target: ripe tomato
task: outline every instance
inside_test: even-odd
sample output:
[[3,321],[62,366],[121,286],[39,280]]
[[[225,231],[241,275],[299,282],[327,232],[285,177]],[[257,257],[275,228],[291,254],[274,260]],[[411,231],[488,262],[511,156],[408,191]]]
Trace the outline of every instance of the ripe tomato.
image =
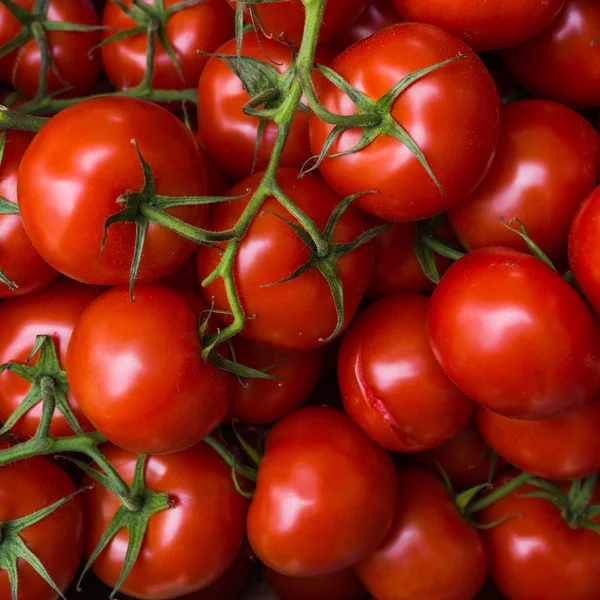
[[493,0],[482,3],[476,0],[404,0],[391,0],[396,8],[407,21],[428,23],[442,28],[462,39],[476,51],[495,50],[506,48],[528,41],[544,29],[559,12],[564,4],[565,0],[512,0],[508,3],[504,0]]
[[596,187],[580,207],[573,221],[569,235],[568,255],[570,268],[577,282],[588,300],[593,306],[596,313],[600,314],[600,266],[596,258],[600,249],[600,187]]
[[[18,186],[19,203],[25,229],[33,244],[47,262],[69,277],[88,283],[112,285],[129,282],[136,227],[133,223],[117,223],[108,229],[104,252],[101,247],[106,219],[124,208],[116,202],[122,194],[143,189],[143,172],[132,138],[137,140],[141,154],[153,170],[157,194],[173,196],[199,196],[208,194],[207,175],[196,142],[183,123],[165,109],[146,101],[123,97],[104,97],[80,102],[62,111],[50,120],[36,136],[26,152],[19,169]],[[174,270],[193,252],[194,244],[160,226],[152,224],[148,228],[137,281],[154,281]],[[203,226],[209,209],[204,205],[169,208],[168,213],[194,225]]]
[[323,358],[323,350],[319,349],[305,352],[288,351],[284,352],[275,348],[237,336],[232,342],[236,360],[243,365],[258,369],[274,367],[267,372],[278,378],[280,382],[262,379],[246,380],[243,384],[239,382],[233,384],[232,403],[228,415],[228,419],[237,419],[243,422],[260,424],[274,422],[298,407],[306,401],[317,384],[320,375]]
[[[198,135],[202,144],[226,173],[238,180],[251,174],[254,160],[259,119],[243,113],[242,107],[251,100],[239,77],[216,55],[209,60],[198,84],[199,128]],[[288,45],[258,35],[254,32],[248,32],[243,37],[242,55],[265,63],[280,73],[287,71],[292,63],[293,54]],[[301,167],[310,156],[308,132],[309,115],[299,110],[296,115],[280,161],[282,167]],[[255,168],[259,170],[265,169],[269,160],[277,134],[277,125],[269,120],[264,130],[259,147]],[[236,40],[232,39],[218,49],[217,54],[236,55]]]
[[[399,293],[426,293],[432,291],[435,285],[425,274],[416,255],[414,246],[415,242],[416,223],[395,223],[375,238],[373,242],[374,254],[374,271],[365,295],[371,298],[379,298]],[[435,234],[453,243],[456,237],[445,218]],[[452,262],[437,254],[436,259],[436,265],[440,274],[444,273]]]
[[418,600],[439,598],[455,600],[473,598],[484,584],[488,571],[488,555],[482,539],[478,532],[462,518],[443,483],[435,476],[419,469],[398,468],[399,485],[402,492],[399,496],[395,519],[385,539],[373,555],[357,565],[356,570],[362,582],[377,600]]
[[528,100],[509,104],[503,107],[501,137],[492,167],[482,183],[472,195],[449,211],[449,219],[462,245],[469,250],[492,246],[504,246],[527,252],[526,242],[502,224],[500,217],[504,217],[507,224],[513,218],[521,219],[529,236],[558,266],[565,266],[568,234],[574,215],[588,193],[594,188],[600,162],[600,138],[591,124],[575,111],[555,103],[541,100]]
[[[8,362],[25,363],[35,344],[37,335],[50,335],[54,341],[60,363],[65,368],[67,349],[71,335],[84,309],[100,293],[100,289],[61,278],[44,289],[21,298],[10,299],[0,305],[0,364]],[[29,382],[6,369],[0,376],[0,422],[5,422],[23,401],[31,386]],[[25,440],[33,437],[37,431],[42,413],[41,401],[19,419],[11,430]],[[61,413],[55,410],[50,430],[51,435],[62,437],[73,435],[73,431]],[[68,391],[67,400],[83,430],[91,431],[93,428],[79,407],[72,393]],[[28,364],[36,364],[40,355],[36,355]]]
[[[60,80],[52,68],[48,70],[47,90],[48,94],[65,90],[62,96],[78,97],[87,95],[92,91],[100,76],[100,58],[98,52],[89,53],[101,40],[101,31],[79,32],[48,31],[47,38],[54,67],[60,76]],[[28,97],[35,97],[38,91],[41,63],[41,55],[38,42],[32,38],[20,47],[0,60],[0,77]],[[98,17],[91,0],[50,0],[47,15],[48,21],[95,26],[99,25]],[[4,45],[16,37],[22,30],[22,26],[4,5],[0,4],[0,46]],[[13,0],[14,4],[31,11],[36,3],[35,0]]]
[[85,414],[101,433],[121,447],[140,453],[161,453],[184,449],[197,443],[221,422],[228,409],[230,401],[230,376],[202,360],[196,315],[184,297],[172,289],[159,284],[137,287],[135,303],[131,303],[126,287],[115,288],[102,295],[85,310],[73,333],[67,355],[67,372],[73,392]]
[[[453,486],[457,489],[463,489],[479,485],[487,482],[490,476],[492,451],[487,446],[477,429],[474,422],[470,421],[467,425],[449,440],[430,450],[403,457],[404,462],[427,470],[435,474],[440,475],[439,465],[443,468]],[[498,456],[493,474],[494,478],[500,475],[507,470],[508,465],[502,457]]]
[[600,106],[600,45],[594,42],[600,32],[600,4],[595,0],[567,0],[562,10],[554,21],[537,36],[525,43],[505,51],[501,54],[507,66],[521,84],[535,96],[557,101],[577,109],[592,108]]
[[[237,493],[233,484],[230,467],[204,442],[184,451],[149,458],[145,468],[145,483],[147,488],[158,493],[168,493],[175,506],[151,517],[140,554],[122,588],[122,592],[137,598],[164,600],[177,597],[210,585],[226,572],[233,562],[243,543],[247,501]],[[120,505],[118,498],[104,486],[97,484],[83,495],[86,521],[84,552],[86,558],[90,556]],[[108,585],[114,588],[121,572],[127,547],[128,535],[123,528],[111,541],[93,564],[93,572]],[[137,456],[111,444],[104,447],[103,452],[126,482],[132,482]]]
[[383,447],[399,452],[416,452],[431,448],[451,438],[469,421],[473,411],[473,403],[448,378],[436,360],[430,346],[426,325],[428,298],[409,294],[385,298],[367,307],[352,323],[343,339],[338,362],[338,377],[345,408],[351,418],[374,440]]
[[[205,0],[191,6],[178,10],[169,17],[164,27],[167,39],[175,52],[183,76],[183,80],[162,44],[157,40],[153,65],[154,69],[151,85],[153,89],[168,89],[173,90],[193,88],[197,85],[202,71],[208,59],[201,52],[210,53],[235,34],[232,13],[223,0]],[[136,87],[142,83],[146,70],[146,58],[147,34],[140,34],[107,44],[102,49],[102,63],[107,76],[117,89],[126,89]],[[103,12],[104,40],[119,32],[138,27],[137,23],[132,19],[115,3],[108,1]],[[181,0],[162,0],[166,11],[174,5],[179,4]],[[158,4],[153,0],[143,0],[143,4],[154,6]],[[126,0],[122,3],[128,8],[132,7],[133,0]]]
[[398,484],[393,464],[386,452],[375,444],[340,411],[323,407],[307,407],[284,417],[272,430],[266,441],[266,452],[260,465],[255,494],[249,510],[247,524],[249,541],[258,558],[269,567],[285,575],[296,577],[315,576],[342,570],[371,554],[380,543],[390,526],[398,497]]
[[[512,600],[597,600],[600,583],[600,534],[582,527],[571,526],[563,517],[560,510],[548,499],[526,496],[540,489],[531,485],[525,485],[481,511],[480,521],[485,524],[502,522],[482,532],[489,551],[492,577],[501,592]],[[519,473],[512,471],[497,481],[497,486],[507,483]],[[591,503],[596,504],[600,503],[600,489],[596,486]],[[567,494],[569,488],[568,483],[559,487]],[[592,521],[599,523],[600,519],[597,515]]]
[[265,577],[270,586],[275,592],[279,600],[359,600],[365,597],[366,593],[363,585],[352,568],[347,568],[343,570],[312,577],[290,577],[265,567],[264,572]]
[[[257,3],[253,5],[261,29],[275,38],[281,37],[285,40],[299,46],[304,28],[305,12],[302,0],[288,0],[284,3]],[[367,4],[368,0],[326,0],[322,25],[319,34],[319,42],[326,42],[352,25]],[[229,0],[230,6],[235,9],[236,0]],[[250,16],[246,8],[245,20],[251,22]]]
[[[18,285],[17,289],[13,290],[4,284],[0,282],[0,298],[14,297],[30,293],[47,285],[57,276],[57,272],[44,261],[33,247],[26,234],[19,215],[0,215],[0,267],[8,279]],[[2,161],[0,165],[0,196],[9,201],[17,204],[17,173],[22,158],[34,134],[27,132],[11,131],[7,135]]]
[[510,417],[536,420],[555,416],[589,400],[600,386],[600,357],[598,345],[598,323],[576,291],[555,272],[536,257],[500,247],[472,251],[449,268],[432,295],[428,315],[429,336],[435,355],[452,381],[469,396],[490,409]]
[[589,402],[562,415],[540,421],[525,421],[507,418],[480,407],[476,411],[477,426],[488,445],[519,469],[547,479],[575,479],[589,476],[600,470],[600,442],[597,435],[600,425],[600,394],[597,393]]
[[[81,561],[83,537],[83,514],[81,498],[76,496],[67,503],[36,523],[23,530],[20,536],[27,547],[41,562],[58,588],[64,592],[68,588],[76,573]],[[0,523],[28,516],[62,499],[76,491],[76,487],[67,474],[56,465],[41,456],[23,460],[0,467]],[[54,600],[59,597],[27,561],[19,560],[17,565],[18,577],[18,600]],[[11,598],[8,573],[0,567],[0,598],[7,600]],[[0,441],[0,449],[9,445]],[[0,540],[0,553],[3,544]]]
[[[373,99],[378,99],[406,76],[418,70],[461,55],[466,56],[435,71],[408,87],[393,103],[391,116],[412,136],[444,190],[443,195],[417,158],[402,142],[388,135],[380,135],[365,148],[347,156],[325,159],[319,166],[322,175],[337,193],[343,196],[374,189],[379,194],[365,194],[355,201],[356,206],[387,220],[400,221],[418,220],[438,214],[463,199],[481,182],[491,163],[499,134],[499,97],[493,79],[479,58],[462,42],[450,34],[433,26],[410,23],[390,27],[351,47],[333,60],[331,67],[356,89]],[[318,97],[327,110],[340,114],[350,114],[357,111],[346,95],[329,81],[324,81]],[[311,153],[318,155],[332,127],[312,114],[310,121]],[[332,145],[328,155],[348,150],[357,144],[362,134],[361,130],[351,129],[341,134]]]
[[[301,350],[316,348],[335,330],[337,317],[331,292],[326,280],[315,267],[294,280],[271,287],[260,286],[277,282],[287,277],[311,257],[309,249],[290,227],[271,212],[298,223],[272,196],[266,200],[260,212],[251,224],[237,252],[234,269],[237,289],[246,315],[257,317],[248,320],[243,333],[249,338],[286,349]],[[298,172],[292,169],[278,169],[277,181],[284,193],[322,229],[340,200],[319,177],[309,176],[299,179]],[[343,287],[345,315],[343,329],[347,326],[356,311],[371,276],[373,265],[371,244],[365,244],[336,261]],[[248,196],[233,202],[216,204],[211,211],[208,228],[215,231],[227,230],[235,225],[250,200]],[[368,222],[360,212],[351,207],[342,215],[333,237],[335,243],[349,243],[368,229]],[[201,281],[209,275],[218,264],[222,252],[213,248],[203,247],[198,250],[198,274]],[[203,290],[209,305],[225,310],[229,308],[222,280],[218,279]],[[242,181],[229,191],[231,196],[241,196],[257,187],[263,175],[258,173]]]

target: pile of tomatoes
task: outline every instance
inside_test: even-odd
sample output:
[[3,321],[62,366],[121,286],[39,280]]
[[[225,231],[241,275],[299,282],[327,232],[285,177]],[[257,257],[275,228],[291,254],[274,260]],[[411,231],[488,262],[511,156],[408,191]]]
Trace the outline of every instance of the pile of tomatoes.
[[48,600],[96,597],[204,600],[250,599],[256,586],[283,600],[493,600],[598,600],[600,596],[600,191],[600,1],[590,0],[0,0],[0,337],[0,600]]

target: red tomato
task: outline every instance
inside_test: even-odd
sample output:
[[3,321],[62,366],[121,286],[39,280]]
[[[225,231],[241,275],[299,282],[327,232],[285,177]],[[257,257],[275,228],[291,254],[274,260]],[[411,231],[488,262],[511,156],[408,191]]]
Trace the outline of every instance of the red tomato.
[[[251,98],[243,87],[240,78],[217,56],[211,57],[200,79],[198,90],[199,122],[199,140],[226,173],[238,180],[251,174],[254,160],[259,119],[243,113],[242,108]],[[292,63],[292,51],[288,46],[277,41],[258,36],[253,31],[243,37],[242,55],[264,62],[280,73],[287,71]],[[297,110],[279,165],[283,167],[301,167],[311,155],[308,136],[308,114]],[[277,125],[269,120],[262,136],[255,167],[259,171],[266,168],[277,136]],[[236,55],[236,39],[231,39],[217,50],[218,54]]]
[[[202,443],[184,451],[148,458],[145,470],[145,483],[148,489],[158,493],[168,493],[175,506],[151,516],[140,554],[122,588],[123,592],[136,598],[165,600],[187,594],[211,584],[227,571],[234,561],[243,543],[247,502],[234,488],[230,467],[206,444]],[[84,551],[86,558],[90,556],[120,505],[118,498],[104,486],[97,484],[84,495],[86,525]],[[127,532],[123,528],[111,541],[93,564],[93,572],[108,585],[114,587],[122,570],[128,539]],[[103,447],[103,452],[126,482],[132,482],[137,456],[112,445]]]
[[[284,37],[282,38],[298,46],[301,41],[305,18],[305,12],[302,0],[288,0],[283,3],[255,3],[253,7],[260,23],[260,28],[275,38]],[[319,35],[319,42],[326,42],[352,25],[367,4],[368,0],[326,0],[324,15]],[[246,8],[245,21],[252,21]],[[235,9],[236,0],[229,0],[230,6]]]
[[[44,289],[21,298],[10,299],[0,305],[0,364],[8,362],[25,363],[35,344],[37,335],[50,335],[54,341],[59,359],[64,369],[66,361],[67,349],[71,335],[84,309],[99,293],[100,289],[61,278]],[[31,386],[30,382],[7,370],[0,374],[0,422],[6,421],[23,401]],[[27,439],[33,437],[37,431],[42,413],[42,402],[30,410],[13,426],[12,431],[22,438]],[[74,432],[60,412],[55,410],[50,431],[52,435],[59,437],[72,436]],[[83,414],[71,392],[67,392],[67,399],[82,428],[90,432],[93,428]],[[39,356],[35,356],[29,364],[36,364]]]
[[[64,592],[70,585],[79,567],[82,553],[83,529],[83,514],[81,497],[74,498],[38,522],[23,530],[20,536],[27,547],[41,562],[58,588]],[[43,457],[35,457],[0,467],[0,523],[28,516],[62,499],[76,491],[76,487],[67,475],[56,465]],[[27,561],[19,560],[17,565],[18,573],[18,600],[55,600],[59,596],[35,571]],[[0,599],[9,600],[11,596],[7,571],[0,567]],[[9,445],[0,443],[0,447]]]
[[[455,488],[462,489],[479,485],[487,482],[490,476],[491,466],[491,451],[479,433],[473,421],[471,421],[452,438],[433,449],[408,456],[404,459],[412,466],[423,468],[437,475],[441,474],[438,465],[442,467]],[[494,478],[507,470],[508,465],[502,457],[498,456],[493,474]]]
[[82,315],[72,335],[67,358],[67,372],[73,392],[85,414],[101,433],[114,443],[133,452],[154,454],[184,449],[197,443],[221,422],[228,409],[230,401],[230,376],[202,360],[196,315],[184,297],[172,289],[160,284],[137,287],[135,304],[130,302],[128,290],[124,287],[111,289],[93,302]]
[[248,533],[250,544],[260,560],[269,567],[285,575],[296,577],[315,576],[342,570],[371,554],[380,543],[390,526],[398,497],[398,485],[392,461],[385,451],[376,445],[340,411],[323,407],[308,407],[295,412],[278,422],[267,438],[265,455],[260,465],[255,493],[248,515]]
[[479,533],[465,521],[457,509],[452,498],[440,480],[428,472],[417,469],[399,468],[398,474],[401,493],[398,501],[395,520],[381,545],[373,555],[356,566],[356,571],[369,592],[378,600],[420,600],[429,599],[459,600],[473,598],[484,584],[488,570],[488,554]]
[[556,416],[588,401],[600,386],[600,357],[598,345],[598,323],[576,291],[555,272],[537,258],[512,250],[501,248],[489,248],[471,252],[450,267],[433,293],[428,312],[429,337],[436,357],[452,381],[469,396],[490,409],[510,417],[536,420]]
[[529,100],[509,104],[503,107],[500,142],[491,168],[481,185],[465,200],[449,211],[449,219],[462,245],[469,250],[490,246],[504,246],[527,252],[526,242],[502,224],[500,216],[507,222],[518,217],[526,227],[528,235],[554,261],[561,266],[566,264],[566,256],[568,232],[575,213],[587,194],[594,188],[600,159],[600,138],[590,123],[576,112],[558,104],[541,100]]
[[576,109],[593,108],[600,105],[600,44],[594,42],[600,32],[600,4],[595,0],[567,0],[562,10],[554,21],[536,37],[521,45],[503,52],[502,56],[507,66],[521,84],[534,95],[556,101]]
[[428,298],[416,295],[399,295],[383,299],[367,307],[352,323],[343,339],[338,362],[338,377],[345,409],[353,420],[374,440],[383,447],[399,452],[416,452],[434,447],[454,436],[469,420],[473,411],[473,403],[450,381],[437,362],[430,346],[426,325]]
[[[366,292],[366,297],[379,298],[399,293],[426,293],[432,291],[435,285],[425,274],[420,264],[414,249],[416,228],[416,223],[395,223],[376,237],[373,243],[374,251],[374,271]],[[445,218],[435,234],[453,243],[456,237]],[[452,262],[437,254],[436,263],[439,273],[443,274]]]
[[228,415],[229,419],[238,419],[243,422],[260,424],[275,422],[305,402],[308,398],[318,382],[323,358],[323,349],[304,352],[283,351],[238,336],[232,340],[236,361],[243,365],[258,369],[262,369],[275,366],[267,372],[278,378],[281,382],[257,379],[234,383],[233,387],[232,404]]
[[[380,135],[365,148],[347,156],[324,159],[319,168],[323,176],[338,194],[345,196],[367,190],[376,190],[379,194],[365,194],[355,201],[356,206],[387,220],[400,221],[418,220],[438,214],[457,203],[474,190],[483,178],[491,163],[499,134],[499,97],[493,79],[479,58],[462,42],[447,32],[428,25],[409,23],[390,27],[351,47],[336,58],[331,65],[348,83],[372,99],[378,99],[408,74],[462,54],[466,56],[438,69],[412,85],[399,96],[393,104],[391,116],[412,136],[444,190],[443,195],[417,158],[402,142],[388,135]],[[330,111],[346,115],[357,111],[346,94],[328,81],[322,84],[319,96],[321,103]],[[312,114],[310,121],[311,153],[318,155],[332,127]],[[357,145],[362,134],[361,130],[351,129],[341,134],[332,145],[328,155],[347,150]]]
[[317,576],[300,578],[286,576],[266,567],[264,573],[267,581],[280,600],[359,600],[367,594],[364,587],[353,569],[348,568],[335,572]]
[[[47,262],[69,277],[88,283],[113,285],[129,282],[136,228],[133,223],[119,223],[108,228],[104,252],[101,247],[106,219],[124,207],[116,201],[124,193],[141,190],[143,185],[142,167],[131,139],[137,140],[142,155],[152,168],[157,194],[173,196],[202,196],[209,192],[204,164],[195,140],[182,122],[166,110],[150,102],[124,97],[104,97],[81,102],[62,111],[50,120],[36,136],[26,152],[19,169],[18,190],[20,209],[26,231],[33,244]],[[193,252],[194,244],[160,226],[151,224],[147,233],[137,281],[154,281],[174,270]],[[204,205],[171,208],[168,213],[196,226],[204,226],[209,209]]]
[[[183,80],[166,51],[158,39],[153,63],[154,69],[151,85],[153,89],[164,89],[177,90],[195,87],[208,58],[199,52],[211,53],[234,34],[234,25],[231,12],[223,0],[205,0],[191,6],[178,10],[169,17],[164,27],[167,38],[175,52],[183,76]],[[102,63],[107,76],[117,89],[126,89],[135,87],[141,84],[146,72],[147,33],[109,43],[102,48]],[[105,7],[103,17],[103,25],[108,28],[104,33],[104,40],[120,32],[140,26],[132,19],[115,3],[108,1]],[[181,0],[163,0],[165,11]],[[144,0],[139,4],[158,5],[154,0]],[[133,0],[126,0],[122,3],[128,8],[132,7]]]
[[570,268],[578,284],[596,312],[600,315],[600,266],[596,258],[600,249],[600,187],[596,187],[584,202],[574,218],[569,235],[568,255]]
[[[490,554],[491,572],[497,586],[503,594],[513,600],[597,600],[600,583],[600,535],[595,531],[569,524],[563,517],[559,509],[550,501],[543,498],[527,497],[527,494],[541,489],[525,484],[509,495],[491,505],[480,513],[482,523],[500,523],[482,532]],[[519,473],[512,471],[497,482],[497,486],[507,483]],[[600,490],[597,485],[591,502],[597,505],[600,501]],[[562,492],[568,492],[568,485],[562,485]],[[597,515],[592,521],[599,523],[600,519]]]
[[[19,296],[30,293],[47,285],[57,276],[57,272],[44,261],[33,247],[26,234],[19,215],[0,215],[0,267],[9,280],[18,285],[17,289],[12,290],[4,284],[0,282],[0,298]],[[17,173],[22,158],[34,134],[29,132],[11,131],[7,135],[2,161],[0,165],[0,196],[9,201],[17,204]]]
[[476,51],[495,50],[506,48],[528,41],[544,29],[560,11],[565,0],[499,0],[484,1],[476,0],[391,0],[396,8],[407,21],[428,23],[442,28],[462,39]]
[[[311,257],[309,249],[290,227],[269,211],[298,223],[275,198],[269,197],[250,226],[237,252],[234,269],[236,284],[246,315],[257,317],[247,320],[244,333],[247,337],[285,349],[302,350],[316,348],[334,331],[337,320],[332,294],[326,280],[315,267],[292,281],[270,287],[260,287],[266,284],[275,283],[287,277]],[[290,169],[278,169],[277,181],[284,193],[322,229],[341,200],[317,177],[309,175],[299,180],[297,171]],[[344,292],[345,317],[343,327],[347,326],[355,312],[367,286],[373,268],[372,249],[368,243],[336,261]],[[251,198],[248,194],[246,198],[213,206],[207,228],[216,231],[227,230],[235,225]],[[360,212],[350,207],[342,216],[335,230],[334,243],[350,243],[369,228],[367,221]],[[198,274],[201,281],[209,275],[218,264],[222,252],[213,248],[203,247],[198,250]],[[222,280],[218,279],[203,290],[208,304],[225,311],[229,308]],[[231,196],[241,196],[256,188],[263,177],[261,172],[242,181],[229,191]]]
[[482,407],[478,408],[476,414],[477,427],[488,444],[498,453],[519,469],[547,479],[575,479],[589,476],[600,470],[600,442],[597,433],[600,429],[600,394],[596,394],[589,402],[562,415],[540,421],[525,421],[503,417]]
[[[52,68],[48,70],[47,94],[65,90],[62,96],[78,97],[88,95],[97,83],[100,73],[100,58],[97,52],[89,53],[101,40],[100,30],[87,32],[47,31],[47,39],[54,67],[60,76],[60,80]],[[41,55],[38,42],[32,38],[16,50],[0,60],[0,78],[10,83],[28,97],[35,97],[38,91],[41,63]],[[48,21],[95,26],[99,25],[98,17],[91,0],[50,0],[47,15]],[[22,26],[4,5],[0,4],[0,46],[4,45],[16,37],[23,30]],[[31,11],[36,3],[35,0],[13,0],[14,4]]]

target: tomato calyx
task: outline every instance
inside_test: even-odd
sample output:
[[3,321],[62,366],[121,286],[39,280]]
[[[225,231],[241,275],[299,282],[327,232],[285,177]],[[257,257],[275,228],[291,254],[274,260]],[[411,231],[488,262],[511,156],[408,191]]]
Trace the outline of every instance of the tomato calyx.
[[61,598],[65,599],[64,595],[54,582],[43,564],[27,546],[20,535],[22,531],[44,519],[56,510],[68,503],[74,497],[89,488],[84,488],[77,491],[40,510],[21,518],[9,521],[0,522],[0,570],[5,570],[8,575],[12,600],[18,600],[18,575],[17,562],[22,560],[28,563],[37,573]]

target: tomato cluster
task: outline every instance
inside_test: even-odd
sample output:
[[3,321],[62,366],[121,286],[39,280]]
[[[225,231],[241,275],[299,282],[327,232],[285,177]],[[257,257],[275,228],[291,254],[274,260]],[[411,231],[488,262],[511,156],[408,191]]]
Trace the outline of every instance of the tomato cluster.
[[0,600],[70,600],[82,585],[87,598],[121,595],[142,599],[231,600],[272,594],[283,600],[567,600],[598,600],[600,593],[600,189],[600,3],[591,0],[0,0],[0,367]]

